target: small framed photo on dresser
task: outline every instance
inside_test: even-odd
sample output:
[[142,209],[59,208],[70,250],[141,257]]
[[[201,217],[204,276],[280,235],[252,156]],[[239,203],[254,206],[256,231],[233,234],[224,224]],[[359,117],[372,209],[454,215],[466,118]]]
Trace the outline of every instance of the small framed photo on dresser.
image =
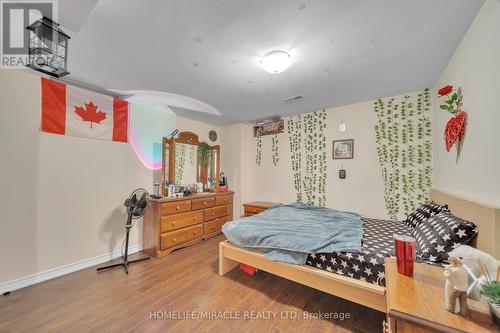
[[354,139],[348,139],[344,140],[333,140],[333,149],[332,158],[335,159],[353,159],[354,157]]

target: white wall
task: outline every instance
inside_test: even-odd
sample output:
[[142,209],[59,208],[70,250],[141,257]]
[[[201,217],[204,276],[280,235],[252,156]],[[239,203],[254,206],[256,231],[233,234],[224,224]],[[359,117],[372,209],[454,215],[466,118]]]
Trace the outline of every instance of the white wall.
[[468,113],[469,122],[461,156],[459,162],[455,162],[456,151],[446,152],[444,145],[444,127],[450,117],[449,113],[439,109],[439,101],[435,101],[434,124],[434,182],[436,188],[495,205],[500,206],[500,103],[498,99],[500,91],[500,0],[487,0],[473,23],[437,84],[436,88],[449,84],[462,87],[464,98],[463,110]]
[[[327,127],[326,131],[327,147],[327,206],[336,209],[354,211],[370,217],[379,218],[387,218],[383,197],[384,193],[383,182],[377,157],[373,126],[376,122],[376,115],[373,110],[373,101],[329,109],[327,111]],[[279,141],[279,161],[277,167],[272,164],[271,143],[271,136],[264,136],[262,140],[262,156],[261,165],[257,166],[255,161],[256,149],[256,140],[253,136],[253,130],[251,125],[239,124],[224,128],[225,138],[229,138],[232,143],[231,154],[240,157],[241,162],[232,160],[229,168],[228,164],[223,164],[230,179],[234,183],[237,176],[241,175],[238,184],[242,192],[240,197],[241,203],[257,200],[287,203],[296,201],[296,195],[293,183],[288,136],[286,132],[278,135]],[[332,160],[332,139],[355,139],[355,158],[351,160]],[[338,125],[342,116],[347,126],[347,131],[343,133],[338,132]],[[342,165],[347,172],[347,178],[343,180],[338,178],[338,171]],[[240,145],[238,140],[242,141],[241,151],[237,155]],[[226,154],[229,149],[226,143],[224,147]]]
[[[176,127],[180,132],[185,131],[189,131],[194,133],[198,135],[200,141],[206,141],[210,145],[217,145],[221,143],[221,132],[220,128],[215,126],[196,121],[186,118],[180,117],[176,117]],[[213,142],[209,140],[209,134],[210,130],[214,130],[218,133],[217,141]]]
[[[120,248],[124,233],[125,214],[122,204],[133,188],[144,187],[151,191],[152,172],[144,167],[128,144],[49,134],[40,132],[41,100],[40,80],[38,76],[12,70],[2,70],[0,74],[0,154],[2,158],[0,175],[1,179],[0,194],[2,217],[2,231],[0,235],[0,261],[3,265],[0,271],[0,283],[107,253]],[[141,228],[134,228],[131,237],[131,245],[142,242]]]
[[248,138],[245,136],[245,132],[249,126],[242,124],[234,124],[221,129],[222,136],[221,149],[221,170],[225,175],[228,181],[230,190],[234,191],[233,214],[235,218],[243,216],[242,203],[248,201],[249,163],[248,155],[246,150],[246,146]]
[[[124,237],[125,212],[123,203],[132,190],[140,186],[152,191],[153,171],[144,166],[134,152],[130,144],[57,135],[40,132],[41,100],[40,77],[28,73],[11,70],[0,70],[0,209],[2,213],[0,235],[0,283],[27,276],[108,253],[121,248]],[[207,140],[210,126],[179,117],[175,120],[180,130],[191,130],[199,134],[202,140]],[[131,231],[131,245],[142,244],[142,225],[140,221]]]

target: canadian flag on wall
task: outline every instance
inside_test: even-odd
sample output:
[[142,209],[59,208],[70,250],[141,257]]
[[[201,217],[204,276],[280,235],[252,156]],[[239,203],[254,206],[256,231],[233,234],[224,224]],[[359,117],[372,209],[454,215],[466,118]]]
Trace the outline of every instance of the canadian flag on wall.
[[88,138],[124,142],[128,142],[128,102],[118,99],[47,79],[41,78],[42,92],[42,113],[41,128],[44,132]]

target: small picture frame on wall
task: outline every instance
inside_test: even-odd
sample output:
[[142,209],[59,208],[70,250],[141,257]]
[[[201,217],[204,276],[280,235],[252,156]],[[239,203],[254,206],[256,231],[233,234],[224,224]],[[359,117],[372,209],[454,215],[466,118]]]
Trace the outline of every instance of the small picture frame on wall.
[[354,157],[354,139],[348,139],[344,140],[333,140],[333,147],[332,158],[335,159],[353,159]]

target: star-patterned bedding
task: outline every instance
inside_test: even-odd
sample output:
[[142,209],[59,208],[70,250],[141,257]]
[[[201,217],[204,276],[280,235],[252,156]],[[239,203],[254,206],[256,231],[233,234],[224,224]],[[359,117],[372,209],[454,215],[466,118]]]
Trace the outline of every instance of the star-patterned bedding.
[[384,258],[393,255],[393,234],[399,234],[411,236],[411,229],[403,223],[376,219],[362,218],[364,223],[363,228],[363,240],[362,253],[338,252],[309,254],[305,264],[318,268],[335,273],[382,286],[385,286],[385,277]]

